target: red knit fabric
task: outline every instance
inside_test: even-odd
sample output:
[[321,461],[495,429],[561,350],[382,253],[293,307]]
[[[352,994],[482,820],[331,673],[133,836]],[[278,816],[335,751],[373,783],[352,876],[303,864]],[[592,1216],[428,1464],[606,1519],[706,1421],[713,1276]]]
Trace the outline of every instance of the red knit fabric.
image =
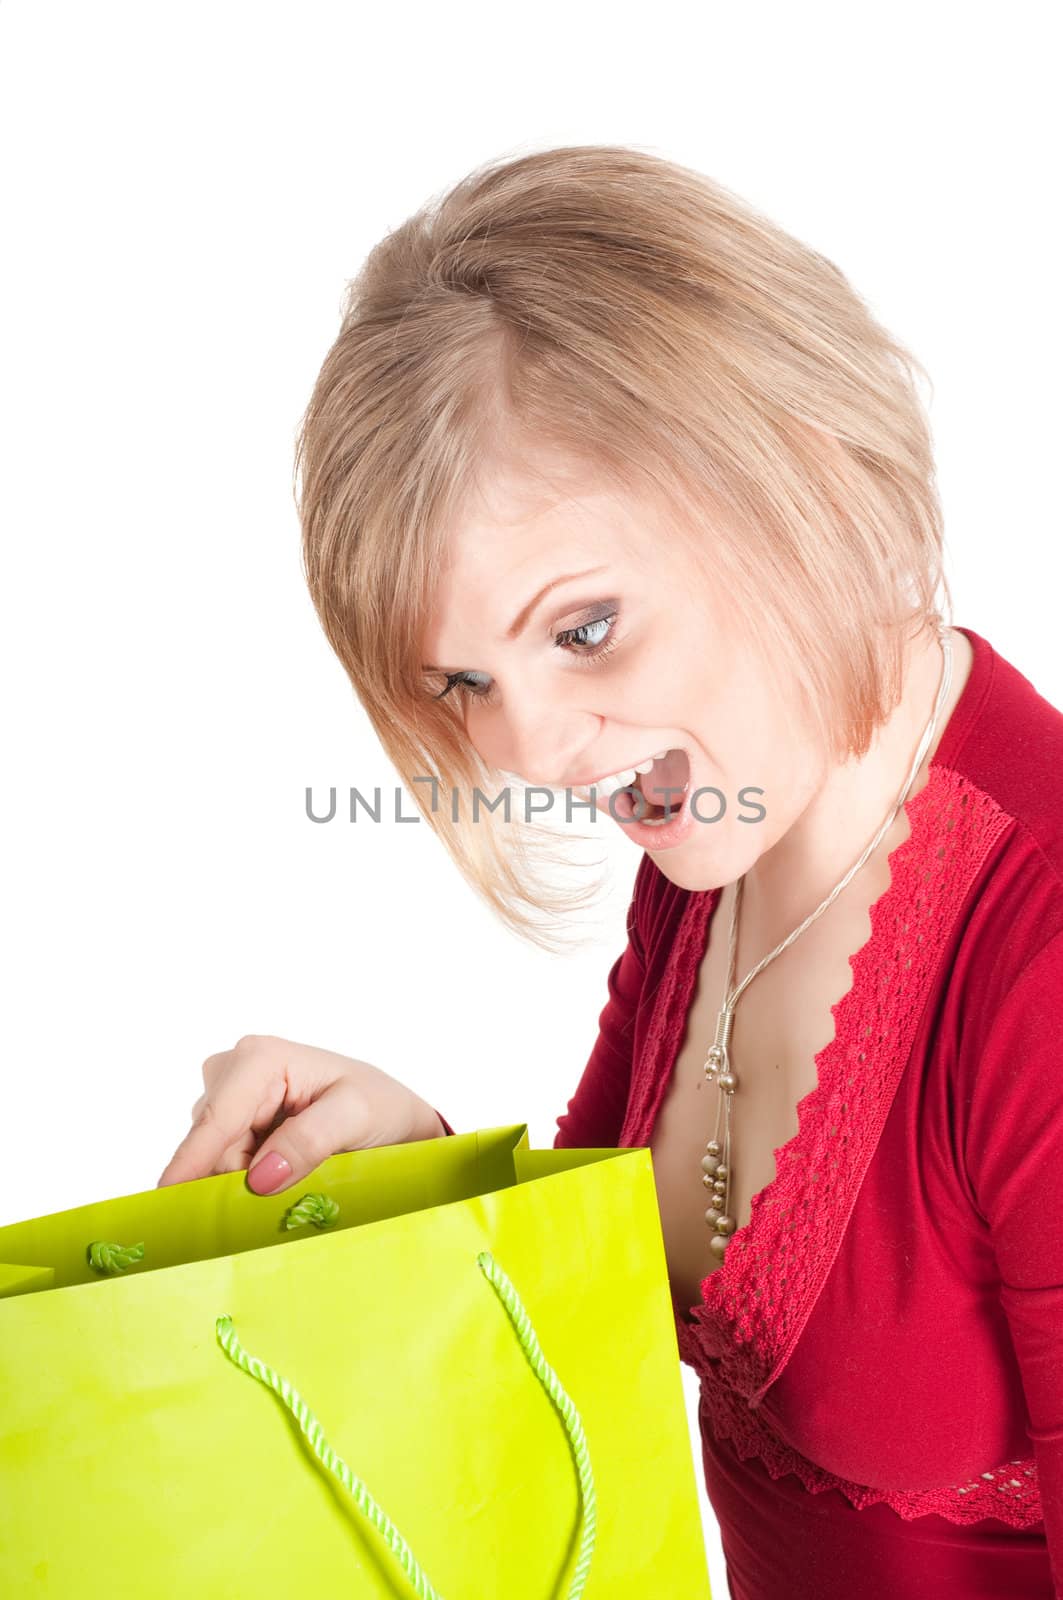
[[[817,1086],[798,1104],[798,1133],[775,1154],[776,1170],[691,1309],[673,1300],[679,1356],[700,1375],[699,1417],[706,1488],[720,1527],[732,1600],[1050,1599],[1063,1591],[1063,714],[975,631],[963,628],[974,649],[973,668],[939,742],[926,784],[905,806],[911,833],[890,855],[891,883],[871,908],[869,941],[851,957],[852,987],[832,1009],[836,1035],[816,1057]],[[673,1069],[720,892],[677,889],[646,854],[639,865],[627,921],[628,945],[610,970],[597,1041],[559,1127],[554,1147],[647,1146]]]

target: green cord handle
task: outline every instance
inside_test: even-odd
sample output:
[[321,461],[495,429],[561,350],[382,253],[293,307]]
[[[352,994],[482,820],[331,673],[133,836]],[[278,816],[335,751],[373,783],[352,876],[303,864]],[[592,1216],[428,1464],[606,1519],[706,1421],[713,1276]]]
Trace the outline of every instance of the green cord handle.
[[[247,1352],[236,1337],[231,1316],[225,1313],[216,1319],[216,1336],[226,1354],[238,1366],[275,1391],[295,1417],[318,1458],[352,1495],[359,1511],[373,1524],[397,1559],[420,1600],[443,1600],[398,1530],[364,1485],[325,1440],[321,1424],[291,1384],[267,1364]],[[579,1412],[544,1356],[534,1329],[514,1285],[489,1252],[481,1251],[475,1259],[508,1313],[530,1365],[560,1414],[570,1440],[577,1467],[583,1527],[580,1550],[567,1600],[580,1600],[585,1588],[596,1537],[596,1494],[587,1443]],[[328,1226],[338,1217],[338,1204],[322,1194],[307,1194],[286,1213],[285,1226],[291,1229],[309,1222],[319,1227]],[[110,1274],[119,1273],[144,1256],[144,1245],[125,1247],[99,1240],[88,1246],[88,1258],[95,1271]]]
[[[372,1522],[398,1560],[420,1600],[442,1600],[395,1525],[373,1499],[365,1485],[335,1453],[324,1438],[320,1423],[290,1384],[265,1363],[245,1351],[234,1333],[231,1316],[219,1316],[215,1330],[224,1350],[237,1365],[272,1388],[292,1412],[320,1460],[354,1497],[359,1510]],[[560,1413],[572,1443],[578,1473],[583,1519],[581,1547],[568,1598],[578,1600],[584,1590],[596,1535],[596,1496],[586,1439],[578,1411],[545,1358],[536,1335],[515,1288],[488,1251],[477,1255],[477,1263],[496,1291],[513,1322],[519,1340],[535,1372]]]

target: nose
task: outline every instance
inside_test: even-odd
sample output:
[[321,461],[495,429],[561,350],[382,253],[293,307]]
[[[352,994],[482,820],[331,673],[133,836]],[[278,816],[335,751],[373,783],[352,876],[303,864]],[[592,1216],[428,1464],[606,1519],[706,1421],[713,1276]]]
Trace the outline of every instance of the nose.
[[494,749],[489,757],[493,764],[516,775],[526,783],[548,787],[563,787],[568,781],[568,774],[587,765],[582,755],[597,743],[601,719],[596,713],[534,698],[526,691],[522,696],[511,691],[507,695],[499,726],[492,730]]

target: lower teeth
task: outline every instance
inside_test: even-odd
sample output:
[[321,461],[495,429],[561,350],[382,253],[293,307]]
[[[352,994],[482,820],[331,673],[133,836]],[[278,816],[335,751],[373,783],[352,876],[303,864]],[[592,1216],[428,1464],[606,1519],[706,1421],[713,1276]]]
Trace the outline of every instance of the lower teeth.
[[673,804],[664,816],[636,818],[643,826],[658,827],[675,820],[681,810],[685,800],[685,791],[677,806]]

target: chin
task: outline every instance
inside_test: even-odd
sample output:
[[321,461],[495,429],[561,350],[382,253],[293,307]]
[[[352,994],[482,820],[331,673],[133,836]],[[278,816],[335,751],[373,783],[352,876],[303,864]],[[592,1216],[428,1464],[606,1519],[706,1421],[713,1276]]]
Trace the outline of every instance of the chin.
[[644,852],[652,857],[656,866],[665,877],[678,888],[691,892],[703,892],[715,890],[733,881],[738,874],[732,873],[718,862],[699,862],[694,852],[687,853],[680,850],[663,850],[656,852],[648,847]]

